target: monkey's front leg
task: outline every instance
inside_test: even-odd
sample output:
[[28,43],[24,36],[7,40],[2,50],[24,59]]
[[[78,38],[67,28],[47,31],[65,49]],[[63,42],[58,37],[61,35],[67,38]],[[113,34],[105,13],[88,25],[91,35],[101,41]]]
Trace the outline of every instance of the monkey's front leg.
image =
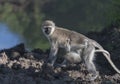
[[[66,41],[65,50],[66,51],[66,55],[68,53],[71,51],[71,46],[70,46],[69,39]],[[61,67],[66,67],[67,66],[67,63],[68,63],[66,59],[64,59],[64,61],[59,66],[61,66]],[[65,58],[65,57],[64,57]]]
[[57,45],[52,45],[51,48],[48,60],[48,63],[52,66],[53,66],[57,58],[56,53],[57,55],[58,49]]

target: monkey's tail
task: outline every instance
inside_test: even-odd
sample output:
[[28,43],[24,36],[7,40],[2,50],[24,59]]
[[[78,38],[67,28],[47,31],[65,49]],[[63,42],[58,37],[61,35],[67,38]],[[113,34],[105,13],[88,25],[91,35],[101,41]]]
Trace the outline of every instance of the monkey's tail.
[[94,40],[90,39],[92,40],[92,44],[97,48],[102,50],[103,48],[101,45]]
[[104,53],[108,55],[110,58],[110,53],[108,51],[104,50],[95,50],[95,52],[102,52],[104,55]]
[[100,44],[93,40],[91,41],[93,41],[93,45],[99,49],[101,50],[96,50],[96,52],[103,52],[103,54],[111,65],[116,72],[120,74],[120,71],[115,65],[112,61],[110,57],[110,55],[108,51],[104,50],[104,49]]
[[94,46],[99,49],[102,50],[103,50],[103,55],[105,55],[109,56],[110,59],[110,53],[108,51],[104,50],[104,49],[100,44],[93,40],[92,41]]
[[[95,50],[95,52],[105,52],[103,53],[106,58],[111,65],[114,69],[114,70],[120,74],[120,70],[115,66],[110,58],[110,54],[105,50]],[[106,54],[105,55],[105,53],[106,53]],[[107,54],[109,55],[106,55]]]
[[110,53],[107,51],[102,49],[102,51],[100,48],[99,50],[95,50],[95,52],[102,52],[104,56],[105,55],[107,55],[110,59]]
[[109,57],[110,56],[104,55],[113,68],[116,72],[120,74],[120,71],[115,65]]

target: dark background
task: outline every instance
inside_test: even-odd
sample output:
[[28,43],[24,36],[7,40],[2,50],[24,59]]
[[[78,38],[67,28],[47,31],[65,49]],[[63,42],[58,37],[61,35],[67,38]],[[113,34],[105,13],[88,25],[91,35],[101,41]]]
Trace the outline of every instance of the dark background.
[[45,49],[49,47],[48,41],[46,39],[41,31],[41,22],[47,19],[53,20],[56,24],[58,26],[64,27],[84,34],[95,31],[96,32],[102,32],[100,31],[107,27],[108,27],[112,24],[120,24],[120,0],[0,0],[0,21],[3,23],[7,24],[12,31],[16,32],[25,38],[25,39],[27,43],[26,44],[31,48],[40,48]]

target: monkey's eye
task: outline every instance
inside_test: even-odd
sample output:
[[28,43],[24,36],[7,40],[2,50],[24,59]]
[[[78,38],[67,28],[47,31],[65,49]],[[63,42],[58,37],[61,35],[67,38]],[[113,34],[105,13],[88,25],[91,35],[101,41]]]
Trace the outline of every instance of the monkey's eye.
[[51,27],[44,27],[44,29],[51,29]]

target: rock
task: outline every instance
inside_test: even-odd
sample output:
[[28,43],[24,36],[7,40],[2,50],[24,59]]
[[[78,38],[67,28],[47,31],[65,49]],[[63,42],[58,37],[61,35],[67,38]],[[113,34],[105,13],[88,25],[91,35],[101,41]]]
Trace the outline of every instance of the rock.
[[41,55],[44,54],[44,51],[41,49],[38,48],[31,51],[32,52],[37,53]]
[[1,52],[3,53],[0,53],[0,65],[8,63],[8,58],[5,52]]
[[20,57],[21,56],[19,52],[15,51],[12,51],[10,54],[10,59],[12,60],[16,59],[17,61]]
[[21,43],[11,48],[2,50],[0,52],[5,52],[9,59],[10,58],[12,60],[17,59],[21,56],[23,56],[26,51],[23,43]]
[[7,50],[9,50],[19,52],[21,56],[24,55],[24,54],[26,51],[24,44],[25,43],[21,43],[17,45]]

